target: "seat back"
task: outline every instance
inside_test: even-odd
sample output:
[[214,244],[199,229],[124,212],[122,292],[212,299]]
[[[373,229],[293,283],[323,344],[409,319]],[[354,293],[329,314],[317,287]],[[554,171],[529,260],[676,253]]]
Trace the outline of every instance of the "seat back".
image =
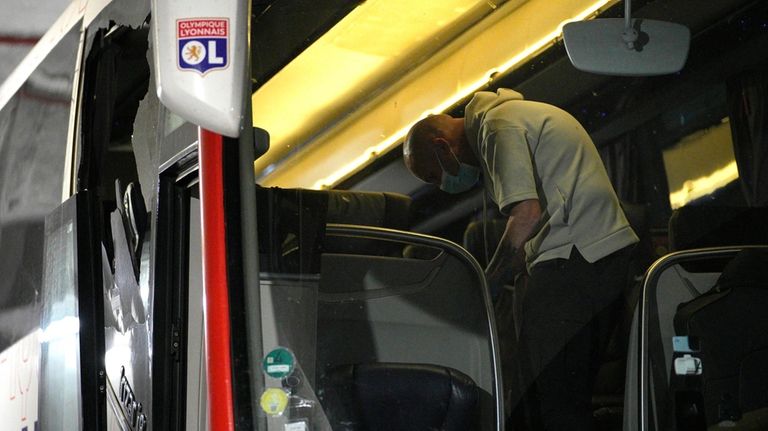
[[[408,229],[411,197],[393,193],[340,191],[335,190],[323,191],[273,188],[257,188],[256,192],[258,208],[262,215],[259,219],[259,233],[260,271],[274,273],[319,273],[321,253],[328,251],[343,251],[372,247],[370,243],[355,239],[340,241],[325,237],[325,228],[328,223],[361,225],[397,229]],[[387,253],[400,256],[402,249],[389,247]]]
[[[374,194],[268,189],[258,191],[261,220],[259,229],[262,329],[265,352],[280,346],[293,351],[305,374],[306,379],[328,412],[335,404],[325,402],[325,382],[331,382],[340,367],[367,365],[368,376],[379,376],[380,364],[409,364],[407,370],[418,364],[452,370],[450,376],[466,375],[477,393],[476,424],[464,429],[503,430],[503,418],[497,345],[489,295],[481,269],[470,255],[460,247],[442,239],[391,229],[358,225],[364,223],[405,227],[409,199],[387,194]],[[458,402],[456,398],[442,399],[431,389],[421,395],[412,390],[423,411],[440,412],[445,401]],[[416,375],[399,368],[397,372],[386,371],[395,380],[405,375],[434,383],[434,373],[425,373],[422,367]],[[364,404],[373,397],[386,397],[388,386],[383,384],[354,398]],[[447,423],[464,423],[453,419],[453,406],[445,412]],[[332,221],[352,222],[356,225],[333,225]],[[373,411],[357,411],[364,415],[379,415]],[[406,429],[397,425],[388,429]]]
[[481,429],[478,422],[480,394],[472,379],[455,369],[427,364],[374,363],[339,366],[327,372],[322,402],[326,407],[333,430],[404,431],[440,430],[445,431],[460,431]]
[[[628,431],[643,429],[707,429],[707,424],[740,427],[767,419],[768,404],[763,403],[765,387],[755,392],[755,385],[740,383],[746,379],[765,383],[768,377],[756,363],[765,356],[768,345],[768,323],[764,310],[768,305],[768,289],[759,290],[742,286],[737,289],[719,289],[730,279],[744,280],[757,278],[730,275],[734,266],[744,268],[735,257],[744,249],[754,250],[765,259],[768,252],[767,246],[723,247],[683,251],[670,254],[655,262],[644,278],[641,300],[632,327],[626,379],[627,390],[624,429]],[[765,280],[768,276],[768,263],[756,264],[748,265]]]
[[[768,398],[765,387],[756,387],[752,382],[766,383],[768,372],[763,364],[759,366],[759,359],[768,356],[768,262],[768,250],[746,249],[738,253],[726,266],[712,289],[690,301],[679,305],[674,318],[675,334],[694,340],[697,355],[706,367],[703,371],[701,385],[696,392],[702,397],[706,421],[709,426],[725,422],[738,423],[746,412],[768,407]],[[672,371],[672,378],[682,385],[690,386],[689,378],[676,376]]]
[[684,206],[673,211],[669,223],[669,240],[670,246],[673,251],[707,247],[768,244],[768,226],[765,222],[768,218],[768,207],[750,207],[696,206]]
[[478,265],[464,250],[454,244],[435,238],[395,231],[347,226],[329,227],[326,236],[398,244],[433,249],[432,257],[422,259],[354,253],[327,253],[323,255],[318,295],[317,356],[317,371],[320,381],[338,367],[353,364],[395,363],[426,364],[453,369],[468,376],[479,389],[479,429],[495,429],[501,423],[500,398],[500,381],[497,358],[495,333],[489,297]]
[[470,222],[464,232],[463,241],[464,248],[480,263],[481,267],[486,268],[496,249],[506,227],[507,219],[499,218],[495,218],[484,221],[474,221]]

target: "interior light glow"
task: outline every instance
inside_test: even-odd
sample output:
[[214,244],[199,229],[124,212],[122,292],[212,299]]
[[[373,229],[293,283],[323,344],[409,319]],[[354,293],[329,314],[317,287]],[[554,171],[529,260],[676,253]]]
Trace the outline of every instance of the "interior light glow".
[[[346,177],[350,175],[375,159],[376,155],[385,153],[400,143],[413,125],[420,119],[432,114],[444,112],[469,95],[475,92],[488,83],[489,79],[483,78],[458,90],[448,98],[434,108],[423,113],[394,134],[389,136],[379,144],[371,147],[345,165],[335,171],[328,176],[317,181],[312,185],[312,189],[330,188],[337,184]],[[502,74],[556,42],[558,38],[562,37],[562,30],[564,25],[570,22],[583,20],[595,14],[608,4],[611,0],[600,0],[573,17],[562,21],[555,30],[530,45],[499,66],[485,73],[484,76],[491,77],[497,74]]]
[[738,170],[736,161],[732,161],[728,165],[716,170],[709,175],[686,181],[681,189],[670,193],[670,202],[672,210],[681,207],[692,201],[712,193],[718,189],[739,178]]
[[[476,91],[485,87],[499,74],[506,73],[532,56],[546,49],[560,37],[564,23],[591,17],[617,1],[613,0],[574,1],[564,5],[542,0],[530,0],[504,3],[494,12],[451,41],[440,45],[441,50],[417,67],[412,68],[380,95],[361,102],[324,130],[316,134],[308,144],[276,163],[273,159],[256,169],[260,184],[268,186],[326,188],[331,187],[399,144],[411,126],[418,120],[431,113],[444,112]],[[275,170],[265,174],[264,167],[275,163]]]
[[387,86],[387,82],[400,75],[399,70],[417,63],[433,51],[435,43],[445,43],[491,11],[494,2],[483,0],[369,0],[362,3],[266,83],[256,90],[252,96],[253,108],[253,124],[270,131],[271,149],[255,165],[259,173],[314,138],[315,134],[338,121],[351,106],[360,104],[361,99]]
[[673,209],[681,207],[692,201],[707,195],[735,180],[739,177],[733,149],[733,143],[729,120],[726,116],[719,124],[701,129],[687,135],[674,145],[663,150],[662,154],[665,168],[668,187],[670,191],[670,204]]

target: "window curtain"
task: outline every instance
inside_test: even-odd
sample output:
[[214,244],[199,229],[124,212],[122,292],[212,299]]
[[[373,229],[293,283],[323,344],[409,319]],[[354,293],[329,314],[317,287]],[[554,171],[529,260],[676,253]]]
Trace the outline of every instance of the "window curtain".
[[730,122],[735,156],[739,173],[741,186],[747,202],[749,206],[768,206],[768,69],[745,72],[731,78],[727,85]]
[[609,177],[620,200],[626,202],[638,203],[642,202],[641,189],[641,185],[639,181],[639,165],[635,139],[633,139],[632,133],[628,133],[610,144],[600,147],[599,151]]
[[618,197],[622,202],[645,205],[648,209],[648,226],[666,226],[670,213],[669,192],[663,160],[655,135],[650,131],[642,127],[629,132],[609,143],[598,148],[599,152]]

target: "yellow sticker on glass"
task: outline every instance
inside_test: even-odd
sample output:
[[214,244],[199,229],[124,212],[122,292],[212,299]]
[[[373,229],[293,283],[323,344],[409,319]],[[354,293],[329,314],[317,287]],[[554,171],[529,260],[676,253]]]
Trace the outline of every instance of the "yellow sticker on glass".
[[283,414],[288,404],[288,395],[284,390],[277,388],[269,388],[265,390],[260,399],[260,405],[263,411],[269,415],[276,416]]

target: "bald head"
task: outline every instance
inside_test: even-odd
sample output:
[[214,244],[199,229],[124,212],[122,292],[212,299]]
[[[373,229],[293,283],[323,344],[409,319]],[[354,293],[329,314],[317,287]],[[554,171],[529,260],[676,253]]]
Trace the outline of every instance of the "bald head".
[[445,114],[440,114],[427,117],[419,121],[411,128],[406,137],[403,147],[404,161],[407,167],[415,176],[424,181],[439,185],[442,174],[441,162],[448,171],[458,170],[458,163],[456,159],[476,165],[476,160],[468,147],[466,137],[464,133],[464,118],[454,118]]
[[441,138],[445,138],[450,132],[451,125],[453,118],[444,114],[440,114],[427,117],[417,122],[410,130],[406,137],[404,145],[404,154],[406,158],[413,153],[431,146],[433,139],[437,137]]

